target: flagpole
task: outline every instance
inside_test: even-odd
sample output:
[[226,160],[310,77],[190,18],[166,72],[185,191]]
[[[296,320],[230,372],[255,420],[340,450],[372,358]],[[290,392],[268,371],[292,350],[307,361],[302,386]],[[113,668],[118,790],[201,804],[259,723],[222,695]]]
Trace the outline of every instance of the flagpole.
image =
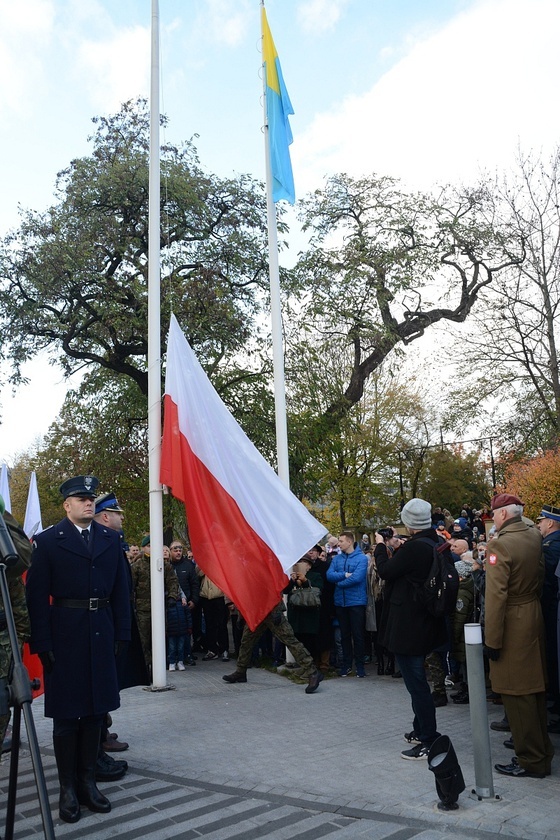
[[160,302],[160,155],[159,134],[160,114],[159,91],[159,9],[158,0],[152,0],[151,13],[151,69],[150,122],[148,252],[148,428],[149,476],[150,560],[152,645],[152,690],[166,689],[165,621],[164,608],[162,488],[159,479],[161,455],[161,353]]
[[[274,382],[277,465],[278,476],[289,489],[289,465],[285,381],[283,335],[279,273],[277,226],[275,204],[273,199],[271,162],[266,97],[266,78],[264,72],[264,58],[263,61],[263,100],[267,217],[270,291],[273,356],[273,372]],[[264,6],[263,0],[260,6]]]

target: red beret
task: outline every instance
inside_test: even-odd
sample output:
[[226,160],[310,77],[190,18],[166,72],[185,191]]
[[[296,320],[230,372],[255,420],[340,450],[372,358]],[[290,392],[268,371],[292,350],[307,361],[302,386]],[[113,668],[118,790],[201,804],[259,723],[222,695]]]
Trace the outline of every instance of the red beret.
[[494,496],[491,501],[491,509],[494,510],[510,505],[517,505],[524,506],[524,503],[516,496],[508,494],[503,493]]

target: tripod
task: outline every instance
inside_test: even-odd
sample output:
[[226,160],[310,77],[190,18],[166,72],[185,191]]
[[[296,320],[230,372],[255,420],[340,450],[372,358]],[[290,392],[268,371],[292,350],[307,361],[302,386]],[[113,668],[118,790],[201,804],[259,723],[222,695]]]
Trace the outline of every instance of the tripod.
[[[13,840],[19,756],[19,750],[22,710],[27,732],[42,820],[45,840],[54,840],[55,835],[34,721],[31,709],[32,689],[39,687],[30,683],[28,672],[22,661],[19,648],[14,617],[9,594],[6,572],[7,565],[13,565],[18,556],[4,521],[0,515],[0,593],[3,601],[6,621],[12,654],[11,680],[0,680],[0,713],[7,713],[10,705],[14,708],[12,728],[12,738],[10,771],[4,840]],[[2,549],[6,546],[6,537],[11,545],[9,552]]]

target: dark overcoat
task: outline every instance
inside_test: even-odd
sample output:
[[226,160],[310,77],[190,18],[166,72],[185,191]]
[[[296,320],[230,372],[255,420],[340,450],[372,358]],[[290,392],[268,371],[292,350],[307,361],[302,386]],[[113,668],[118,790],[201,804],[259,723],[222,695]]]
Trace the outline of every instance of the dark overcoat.
[[[84,541],[75,526],[66,518],[35,537],[31,566],[27,576],[27,600],[31,623],[31,651],[37,653],[52,651],[56,660],[52,672],[45,675],[45,716],[55,718],[73,718],[103,714],[120,706],[118,689],[114,642],[130,640],[130,612],[129,589],[118,532],[92,521],[89,547]],[[92,598],[109,599],[109,606],[95,610],[51,605],[50,597],[82,600]]]
[[428,538],[436,544],[437,538],[434,529],[426,529],[415,534],[390,557],[384,544],[376,545],[375,556],[379,577],[386,581],[384,596],[380,643],[393,653],[412,656],[425,655],[447,642],[446,618],[434,618],[416,598],[416,591],[425,581],[430,571],[433,557],[433,547],[419,538]]

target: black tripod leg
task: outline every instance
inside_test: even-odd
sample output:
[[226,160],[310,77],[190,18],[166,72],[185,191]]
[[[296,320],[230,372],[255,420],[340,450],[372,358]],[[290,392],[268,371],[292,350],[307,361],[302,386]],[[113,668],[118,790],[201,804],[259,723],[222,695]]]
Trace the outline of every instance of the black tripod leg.
[[[43,826],[44,835],[47,840],[55,840],[54,828],[43,769],[32,711],[29,703],[25,703],[22,708],[25,722],[34,772]],[[7,836],[5,840],[9,840]]]
[[5,840],[13,840],[17,785],[21,723],[21,709],[17,706],[14,707],[12,725],[12,741],[10,759],[9,785],[6,811]]
[[32,693],[28,672],[22,662],[7,582],[5,564],[0,561],[0,591],[6,615],[6,620],[13,660],[12,680],[10,689],[14,708],[14,719],[12,731],[13,742],[12,747],[5,840],[13,840],[18,764],[22,708],[28,737],[41,813],[45,840],[55,840],[54,829],[48,798],[34,721],[31,709]]

